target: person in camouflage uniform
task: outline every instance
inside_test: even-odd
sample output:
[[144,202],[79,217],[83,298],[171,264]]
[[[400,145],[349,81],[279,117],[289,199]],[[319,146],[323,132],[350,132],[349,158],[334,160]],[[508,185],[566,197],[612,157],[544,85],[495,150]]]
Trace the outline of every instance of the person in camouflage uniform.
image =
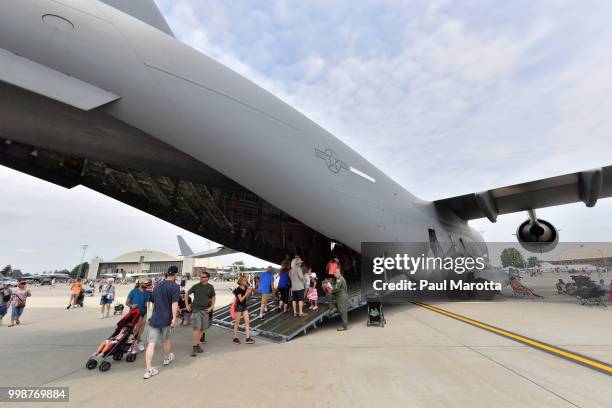
[[341,317],[342,321],[342,326],[336,330],[341,331],[347,330],[348,326],[348,306],[349,308],[348,290],[346,281],[342,275],[340,268],[337,268],[334,272],[334,274],[336,281],[332,291],[333,301],[334,305]]

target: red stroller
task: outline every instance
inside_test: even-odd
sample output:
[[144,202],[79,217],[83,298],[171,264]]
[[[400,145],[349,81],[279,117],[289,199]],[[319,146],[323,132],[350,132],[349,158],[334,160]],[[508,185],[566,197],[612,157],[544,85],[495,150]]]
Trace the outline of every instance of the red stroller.
[[134,334],[134,330],[141,318],[141,314],[139,308],[134,308],[128,313],[117,323],[117,327],[111,336],[106,340],[101,343],[97,350],[87,361],[86,366],[89,369],[94,369],[99,364],[99,370],[103,372],[108,371],[111,367],[111,362],[106,360],[111,357],[116,361],[120,361],[126,353],[126,361],[131,363],[135,361],[137,357],[137,352],[136,345],[138,340],[138,336]]

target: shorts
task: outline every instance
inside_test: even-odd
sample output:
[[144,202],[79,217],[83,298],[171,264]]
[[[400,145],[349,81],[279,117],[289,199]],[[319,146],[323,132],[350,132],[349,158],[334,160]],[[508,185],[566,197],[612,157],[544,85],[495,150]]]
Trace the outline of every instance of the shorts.
[[281,301],[284,303],[288,303],[289,301],[289,288],[279,288],[280,296]]
[[159,328],[149,326],[148,338],[148,342],[154,344],[170,340],[174,333],[174,329],[170,326],[163,327]]
[[304,289],[302,289],[300,290],[292,291],[292,300],[295,301],[303,301],[304,299]]
[[0,316],[2,316],[6,314],[7,310],[7,306],[5,305],[1,306],[0,307]]
[[194,331],[203,331],[208,328],[209,318],[209,314],[204,309],[199,311],[193,311],[191,317],[192,326]]
[[111,304],[113,300],[112,299],[105,296],[102,296],[100,300],[100,305],[104,305]]
[[248,311],[247,306],[246,304],[236,303],[235,310],[236,313],[241,313],[247,311]]
[[21,316],[25,307],[25,306],[21,307],[13,307],[11,317],[13,318],[17,318]]

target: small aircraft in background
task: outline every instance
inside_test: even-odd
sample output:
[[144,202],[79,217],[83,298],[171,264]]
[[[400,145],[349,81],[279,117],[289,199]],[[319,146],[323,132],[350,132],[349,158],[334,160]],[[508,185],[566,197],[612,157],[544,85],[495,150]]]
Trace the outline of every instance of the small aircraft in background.
[[[180,250],[180,255],[189,258],[208,258],[231,254],[240,252],[224,246],[218,246],[208,250],[195,253],[193,251],[181,235],[177,235],[177,238]],[[217,270],[217,272],[213,273],[213,277],[218,279],[227,281],[230,280],[236,280],[241,275],[254,276],[264,272],[266,270],[249,270],[241,271],[239,265],[232,264]]]
[[191,258],[207,258],[235,253],[239,252],[233,249],[223,246],[219,246],[208,250],[195,253],[192,250],[181,235],[177,235],[177,238],[180,250],[180,256]]

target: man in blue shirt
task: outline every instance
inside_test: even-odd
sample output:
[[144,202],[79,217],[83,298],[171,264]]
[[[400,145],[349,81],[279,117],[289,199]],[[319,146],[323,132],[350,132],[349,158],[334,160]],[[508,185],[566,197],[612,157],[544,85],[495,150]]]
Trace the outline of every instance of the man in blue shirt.
[[151,299],[154,305],[152,315],[149,321],[149,333],[148,342],[146,353],[146,366],[147,370],[144,375],[144,380],[160,373],[157,369],[152,366],[152,361],[155,349],[155,344],[163,341],[164,357],[163,364],[168,365],[176,358],[172,352],[172,343],[170,339],[172,337],[176,323],[176,318],[178,310],[178,302],[180,295],[180,287],[175,283],[178,270],[177,266],[170,266],[166,274],[166,278],[157,284],[153,291]]
[[259,291],[261,295],[261,304],[260,313],[259,317],[262,318],[264,314],[268,312],[267,302],[268,296],[272,295],[273,284],[274,278],[272,273],[273,269],[272,266],[268,266],[265,272],[262,273],[259,278]]
[[141,314],[141,318],[135,328],[135,334],[138,339],[138,349],[143,352],[144,346],[141,337],[144,327],[144,322],[146,321],[147,305],[150,300],[150,293],[146,289],[150,282],[147,278],[138,279],[137,286],[130,291],[125,304],[131,309],[138,308]]

